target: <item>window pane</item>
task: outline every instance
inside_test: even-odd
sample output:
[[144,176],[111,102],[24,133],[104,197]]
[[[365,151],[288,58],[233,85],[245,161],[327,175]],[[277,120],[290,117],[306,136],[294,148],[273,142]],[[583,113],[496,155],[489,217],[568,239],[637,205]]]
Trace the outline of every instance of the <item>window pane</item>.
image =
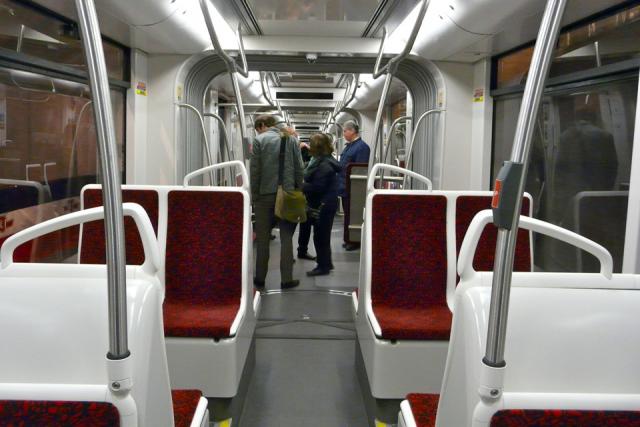
[[[89,95],[89,88],[85,85],[26,72],[0,68],[0,244],[9,236],[36,223],[79,209],[79,193],[84,185],[97,182],[98,164],[95,126]],[[75,255],[79,230],[69,229],[43,237],[18,249],[18,260],[25,261],[61,261]],[[124,93],[112,92],[116,131],[122,166],[124,135]]]
[[[605,246],[613,254],[615,271],[621,272],[623,254],[638,80],[634,78],[625,81],[591,86],[577,90],[558,91],[544,97],[534,134],[525,190],[534,198],[534,216],[576,232]],[[597,260],[588,254],[553,239],[535,236],[535,263],[537,268],[547,271],[599,271]],[[520,96],[497,100],[494,140],[494,178],[502,164],[510,155],[521,98]]]
[[[559,39],[550,70],[550,77],[555,77],[635,58],[640,55],[640,47],[637,42],[640,32],[640,6],[633,6],[613,15],[597,19],[592,22],[571,30],[562,32]],[[527,47],[501,57],[497,61],[497,74],[496,89],[517,85],[524,84],[529,68],[534,47]]]
[[[33,8],[14,0],[0,0],[0,47],[8,49],[69,66],[86,70],[86,66],[82,47],[77,28],[75,24],[41,12]],[[103,45],[109,78],[120,80],[126,80],[126,50],[108,41],[103,41]]]

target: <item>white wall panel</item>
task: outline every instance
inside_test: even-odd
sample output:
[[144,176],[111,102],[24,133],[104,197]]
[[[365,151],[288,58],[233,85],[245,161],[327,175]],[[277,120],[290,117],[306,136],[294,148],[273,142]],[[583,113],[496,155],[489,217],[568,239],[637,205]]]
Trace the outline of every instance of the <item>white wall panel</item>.
[[471,122],[473,102],[473,89],[474,69],[473,65],[461,63],[445,62],[434,62],[440,70],[445,84],[445,106],[446,110],[445,119],[443,164],[441,190],[466,190],[471,188],[471,162],[476,160],[472,158],[472,126]]
[[147,174],[144,184],[150,184],[167,185],[175,183],[176,165],[175,125],[176,107],[174,103],[176,91],[175,83],[177,74],[182,64],[188,57],[180,55],[150,55],[148,59],[148,73],[149,77],[148,92],[148,141],[146,161]]
[[493,105],[493,101],[489,94],[490,90],[491,61],[487,59],[477,62],[474,66],[471,132],[471,149],[470,190],[490,190],[491,155],[492,133]]

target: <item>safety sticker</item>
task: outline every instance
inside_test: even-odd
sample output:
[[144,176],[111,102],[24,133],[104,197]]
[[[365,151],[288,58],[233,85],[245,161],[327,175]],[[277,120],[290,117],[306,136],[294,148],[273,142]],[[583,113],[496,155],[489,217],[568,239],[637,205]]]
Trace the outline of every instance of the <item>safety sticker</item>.
[[475,90],[474,88],[473,102],[483,102],[484,100],[484,88],[476,88]]
[[138,95],[147,96],[147,86],[145,82],[141,82],[139,81],[136,86],[136,94]]

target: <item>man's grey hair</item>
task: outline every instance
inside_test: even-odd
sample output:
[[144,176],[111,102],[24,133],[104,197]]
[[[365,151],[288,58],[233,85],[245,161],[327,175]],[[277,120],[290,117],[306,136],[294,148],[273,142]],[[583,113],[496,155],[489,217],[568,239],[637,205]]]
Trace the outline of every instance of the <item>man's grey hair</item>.
[[355,121],[349,120],[343,124],[343,129],[348,129],[353,131],[357,134],[359,134],[359,126]]

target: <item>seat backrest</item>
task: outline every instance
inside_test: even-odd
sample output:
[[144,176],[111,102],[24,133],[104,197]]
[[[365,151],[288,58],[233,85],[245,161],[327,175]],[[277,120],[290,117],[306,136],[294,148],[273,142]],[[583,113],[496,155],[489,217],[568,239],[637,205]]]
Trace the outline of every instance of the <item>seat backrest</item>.
[[[462,192],[455,196],[455,224],[456,256],[459,255],[461,245],[470,224],[477,213],[483,210],[491,208],[492,195],[488,192],[475,192],[466,194]],[[493,270],[497,233],[497,228],[491,224],[486,226],[476,249],[473,266],[478,271],[489,271]],[[514,259],[514,271],[532,271],[532,258],[530,234],[527,230],[520,229],[518,233],[518,237]],[[531,216],[531,199],[529,195],[525,195],[522,204],[521,215]]]
[[[106,264],[104,221],[100,220],[87,223],[82,225],[79,249],[79,262],[83,264]],[[122,197],[123,203],[129,202],[138,204],[144,208],[150,219],[157,237],[158,234],[159,210],[159,193],[154,189],[149,187],[135,186],[122,186]],[[125,227],[126,257],[128,265],[141,265],[144,261],[144,252],[137,228],[131,218],[125,218]],[[88,186],[82,190],[82,210],[103,205],[101,186]]]
[[475,246],[468,243],[479,236],[486,223],[476,219],[491,220],[491,211],[480,213],[471,225],[460,254],[458,269],[461,275],[461,281],[455,293],[453,326],[438,412],[437,426],[462,425],[489,427],[495,413],[501,410],[516,411],[496,416],[494,427],[509,425],[557,425],[542,423],[527,424],[522,421],[541,414],[529,410],[549,410],[562,417],[558,425],[568,425],[574,411],[582,411],[586,414],[595,411],[636,411],[640,406],[640,365],[636,362],[640,356],[640,340],[629,331],[629,325],[635,324],[640,303],[640,275],[611,275],[613,263],[610,254],[601,246],[569,231],[534,219],[521,219],[521,225],[589,251],[600,260],[602,273],[514,273],[512,279],[505,351],[506,366],[502,383],[490,386],[503,390],[496,399],[480,398],[478,390],[485,390],[488,386],[479,382],[489,374],[482,361],[485,351],[491,296],[492,272],[475,272],[471,267]]
[[368,204],[371,211],[370,232],[371,246],[367,245],[367,254],[371,256],[371,300],[374,307],[385,305],[407,308],[422,307],[446,304],[447,255],[446,217],[447,199],[442,195],[433,195],[422,192],[412,194],[392,192],[375,192]]
[[[124,204],[125,213],[135,211],[136,221],[144,231],[145,263],[141,266],[127,266],[127,312],[129,347],[133,355],[131,375],[133,384],[129,398],[116,397],[109,389],[109,373],[105,356],[109,349],[109,325],[106,269],[103,265],[13,263],[13,251],[20,243],[53,231],[76,225],[83,219],[97,220],[102,209],[92,209],[59,217],[18,233],[4,244],[1,251],[0,284],[0,321],[6,351],[0,351],[0,397],[1,405],[0,416],[31,420],[25,425],[57,425],[55,416],[64,416],[73,410],[74,414],[69,419],[100,415],[100,421],[94,420],[89,425],[113,425],[111,404],[117,408],[123,426],[132,425],[125,421],[137,416],[143,426],[167,425],[172,418],[171,399],[162,318],[162,288],[155,274],[161,263],[150,222],[140,206]],[[29,423],[39,410],[44,418],[38,423]],[[16,412],[16,401],[20,401],[20,410]],[[132,410],[131,398],[137,409]]]
[[208,191],[195,186],[188,189],[175,189],[168,192],[168,212],[165,273],[166,291],[166,298],[171,301],[192,301],[196,300],[213,305],[230,302],[239,302],[242,294],[243,273],[248,260],[244,259],[244,249],[246,221],[248,203],[240,190],[226,190]]

